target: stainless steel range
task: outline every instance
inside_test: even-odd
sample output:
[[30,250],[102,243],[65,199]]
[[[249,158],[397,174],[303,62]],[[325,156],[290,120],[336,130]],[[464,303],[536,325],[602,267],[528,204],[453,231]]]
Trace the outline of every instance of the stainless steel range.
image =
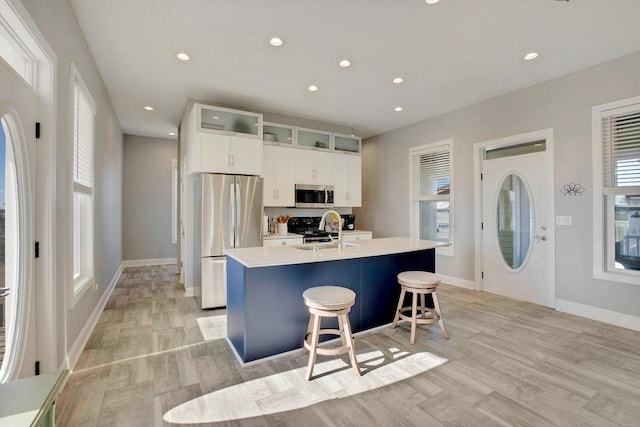
[[338,235],[338,231],[327,231],[319,230],[319,224],[322,217],[292,217],[288,222],[288,230],[289,232],[303,235],[303,242],[307,243],[328,242],[332,241],[332,238],[337,239]]

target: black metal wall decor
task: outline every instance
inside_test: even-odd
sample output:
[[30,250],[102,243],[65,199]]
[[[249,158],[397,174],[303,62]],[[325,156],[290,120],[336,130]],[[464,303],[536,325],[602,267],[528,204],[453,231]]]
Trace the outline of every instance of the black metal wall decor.
[[566,184],[562,187],[561,192],[564,196],[573,196],[582,195],[582,194],[585,190],[585,189],[581,184],[571,183],[570,184]]

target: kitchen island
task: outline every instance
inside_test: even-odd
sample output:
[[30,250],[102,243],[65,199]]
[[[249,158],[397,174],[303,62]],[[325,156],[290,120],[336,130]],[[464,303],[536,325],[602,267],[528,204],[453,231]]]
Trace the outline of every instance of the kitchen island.
[[306,332],[309,315],[302,298],[303,290],[314,286],[333,285],[346,287],[356,292],[356,301],[349,315],[353,332],[359,332],[392,323],[400,291],[396,277],[399,272],[410,270],[435,271],[435,248],[448,245],[439,242],[394,237],[359,241],[344,248],[310,250],[309,246],[262,247],[225,250],[227,257],[227,337],[241,360],[248,362],[299,348]]

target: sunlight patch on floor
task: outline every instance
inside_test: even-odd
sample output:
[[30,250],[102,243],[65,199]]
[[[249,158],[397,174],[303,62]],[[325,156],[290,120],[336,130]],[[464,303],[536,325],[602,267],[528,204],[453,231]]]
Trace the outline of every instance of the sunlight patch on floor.
[[364,376],[356,377],[349,364],[339,358],[315,364],[313,381],[305,381],[306,366],[239,384],[216,391],[184,403],[168,411],[163,418],[166,422],[180,424],[207,423],[243,419],[298,409],[332,399],[356,395],[401,381],[425,372],[447,362],[447,360],[431,353],[423,352],[413,354],[394,348],[384,351],[379,350],[360,354],[356,357]]
[[221,315],[217,316],[201,317],[195,319],[196,320],[203,337],[205,341],[224,338],[227,336],[226,325],[226,315]]

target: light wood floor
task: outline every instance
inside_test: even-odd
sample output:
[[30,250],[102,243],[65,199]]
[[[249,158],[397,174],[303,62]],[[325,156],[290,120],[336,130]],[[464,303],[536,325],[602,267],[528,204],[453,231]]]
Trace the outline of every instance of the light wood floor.
[[[410,357],[425,354],[444,362],[415,372],[400,381],[384,374],[384,369],[365,365],[361,380],[354,376],[345,360],[344,368],[289,391],[313,394],[334,378],[339,397],[265,416],[224,422],[212,425],[257,426],[506,426],[640,426],[640,333],[557,312],[548,308],[445,285],[438,290],[450,340],[444,340],[437,325],[419,328],[415,346],[409,345],[409,329],[406,323],[357,338],[356,345],[359,354],[372,349],[401,352]],[[126,268],[57,404],[58,426],[164,426],[163,415],[176,406],[227,388],[261,384],[261,380],[304,370],[307,356],[296,354],[241,367],[226,342],[207,329],[220,318],[221,311],[199,311],[194,299],[184,297],[172,267]],[[228,408],[247,405],[244,395],[224,401]],[[358,389],[359,381],[372,383],[379,382],[377,388]],[[280,403],[284,409],[296,396],[287,393]],[[264,397],[264,388],[255,392]],[[297,396],[303,402],[309,396]],[[397,362],[387,361],[389,368]],[[319,357],[318,362],[332,359]],[[342,377],[346,384],[337,384]]]

